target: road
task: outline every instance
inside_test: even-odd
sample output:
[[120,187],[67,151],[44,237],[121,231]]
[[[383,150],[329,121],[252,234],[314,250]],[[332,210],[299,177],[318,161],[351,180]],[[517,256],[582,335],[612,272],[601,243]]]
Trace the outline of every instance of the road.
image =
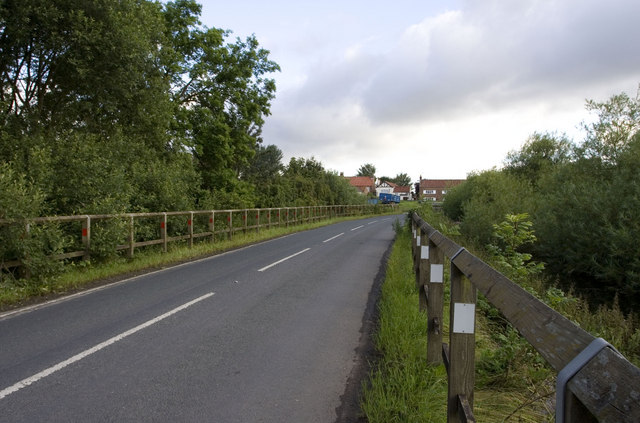
[[16,313],[0,315],[0,422],[148,421],[269,422],[335,422],[347,382],[357,363],[365,310],[384,256],[394,236],[392,222],[398,218],[386,216],[340,223],[291,235],[213,257],[161,270]]

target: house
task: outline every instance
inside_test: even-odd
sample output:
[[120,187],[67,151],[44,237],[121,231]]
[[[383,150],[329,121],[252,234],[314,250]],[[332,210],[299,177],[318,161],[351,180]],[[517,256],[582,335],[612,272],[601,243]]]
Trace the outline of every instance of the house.
[[465,181],[464,179],[424,179],[420,178],[419,187],[417,198],[420,200],[428,201],[441,202],[449,189],[458,185]]
[[393,192],[395,194],[400,196],[402,201],[410,200],[411,198],[411,186],[395,186]]
[[361,176],[357,176],[353,177],[346,177],[350,185],[356,188],[362,193],[367,195],[370,194],[376,195],[376,190],[375,179],[371,177]]
[[394,190],[397,186],[397,184],[387,181],[382,181],[376,188],[376,195],[378,198],[381,193],[394,193]]

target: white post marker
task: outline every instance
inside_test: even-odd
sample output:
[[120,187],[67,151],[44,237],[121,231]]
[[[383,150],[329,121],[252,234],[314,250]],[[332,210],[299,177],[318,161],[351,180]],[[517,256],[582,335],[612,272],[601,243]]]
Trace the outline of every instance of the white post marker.
[[474,333],[475,313],[475,304],[471,303],[454,303],[454,314],[453,333],[461,333],[472,334]]
[[429,247],[428,245],[426,246],[421,246],[421,259],[429,260]]
[[431,264],[431,269],[430,282],[433,283],[443,283],[444,268],[443,264]]

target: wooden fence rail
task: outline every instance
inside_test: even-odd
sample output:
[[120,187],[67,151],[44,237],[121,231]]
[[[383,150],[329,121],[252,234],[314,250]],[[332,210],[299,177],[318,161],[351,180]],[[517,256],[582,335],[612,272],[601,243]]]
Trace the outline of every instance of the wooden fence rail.
[[[475,331],[475,307],[478,290],[484,295],[540,354],[558,374],[556,394],[556,422],[640,422],[640,371],[605,341],[588,333],[438,231],[412,212],[410,216],[412,224],[414,268],[416,272],[416,283],[420,293],[420,308],[426,311],[428,319],[427,348],[427,362],[434,364],[444,363],[448,372],[448,422],[473,422]],[[444,264],[446,256],[450,266],[450,346],[442,343]]]
[[[193,246],[195,239],[208,238],[213,242],[219,237],[230,239],[239,231],[245,233],[252,230],[309,223],[338,217],[362,215],[367,213],[384,212],[397,209],[392,205],[337,205],[333,206],[289,207],[278,208],[188,211],[145,213],[87,215],[40,217],[20,221],[4,219],[0,221],[0,225],[24,225],[24,236],[28,236],[33,225],[51,223],[66,224],[70,222],[78,226],[72,230],[81,240],[75,244],[82,248],[55,255],[55,259],[67,259],[81,257],[85,260],[90,259],[92,252],[92,244],[95,240],[92,236],[92,227],[100,221],[118,221],[127,225],[127,234],[119,245],[113,246],[117,250],[126,250],[128,257],[133,257],[136,248],[154,245],[162,245],[162,250],[166,253],[169,242],[186,240],[189,247]],[[19,258],[9,259],[0,257],[0,268],[8,269],[21,266],[22,262]],[[153,232],[150,240],[148,235],[138,234],[136,230],[144,227]],[[139,220],[152,220],[145,225],[141,224]]]

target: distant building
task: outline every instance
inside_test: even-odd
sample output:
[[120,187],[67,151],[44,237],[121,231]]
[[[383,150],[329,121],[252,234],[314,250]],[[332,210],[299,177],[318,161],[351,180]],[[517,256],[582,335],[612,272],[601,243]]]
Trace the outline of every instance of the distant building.
[[361,176],[357,176],[353,177],[345,177],[350,182],[348,183],[358,189],[361,193],[366,195],[373,194],[377,196],[376,191],[375,179],[371,177]]
[[401,200],[411,200],[411,186],[400,186],[392,182],[388,181],[381,181],[381,183],[377,185],[376,190],[376,196],[378,196],[382,193],[394,194],[400,196]]
[[397,186],[395,187],[394,188],[393,193],[400,196],[402,201],[411,200],[411,186]]
[[417,199],[425,201],[442,202],[448,190],[460,184],[466,180],[462,179],[424,179],[420,178],[419,187],[417,194]]
[[376,196],[378,196],[382,193],[394,193],[394,189],[398,186],[394,183],[387,181],[381,181],[381,183],[377,185],[376,190]]

